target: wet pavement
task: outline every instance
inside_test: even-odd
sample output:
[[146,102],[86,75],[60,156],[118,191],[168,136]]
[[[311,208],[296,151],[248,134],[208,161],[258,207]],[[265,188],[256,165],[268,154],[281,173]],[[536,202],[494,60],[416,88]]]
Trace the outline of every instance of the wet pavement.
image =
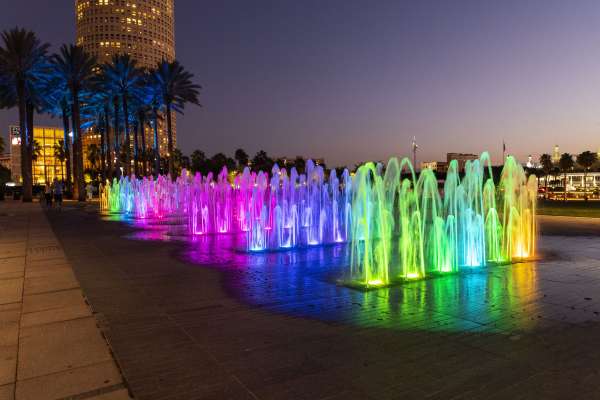
[[249,254],[241,250],[244,241],[234,235],[201,237],[190,241],[176,222],[127,224],[114,217],[100,218],[94,209],[69,209],[48,215],[84,291],[111,344],[130,389],[138,399],[250,398],[255,399],[400,399],[420,398],[459,399],[600,398],[600,322],[600,222],[558,217],[541,218],[540,261],[464,270],[457,274],[364,292],[340,285],[348,260],[347,248],[341,245],[284,252]]

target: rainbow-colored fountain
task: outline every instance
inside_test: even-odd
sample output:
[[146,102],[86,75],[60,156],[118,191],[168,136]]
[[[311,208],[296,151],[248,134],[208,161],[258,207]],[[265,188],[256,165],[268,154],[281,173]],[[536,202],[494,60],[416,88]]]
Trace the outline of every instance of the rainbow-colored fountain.
[[507,157],[498,185],[494,184],[490,156],[484,152],[479,159],[467,162],[463,171],[459,171],[457,161],[451,162],[444,182],[440,183],[432,170],[426,169],[416,174],[409,160],[392,158],[387,165],[368,163],[360,167],[353,177],[346,169],[338,176],[333,169],[327,177],[323,168],[308,160],[305,174],[300,174],[293,168],[289,170],[275,165],[270,172],[252,172],[247,168],[239,175],[231,175],[225,168],[216,177],[211,174],[193,176],[185,171],[174,181],[169,176],[160,176],[156,179],[128,177],[115,179],[101,188],[101,208],[106,212],[126,215],[136,219],[156,219],[173,218],[186,224],[189,235],[242,235],[245,239],[245,247],[248,252],[284,250],[338,243],[350,245],[350,263],[343,283],[365,287],[378,287],[401,281],[457,272],[461,268],[479,267],[489,264],[509,263],[531,257],[535,254],[536,236],[535,220],[537,188],[535,177],[528,177],[513,157]]
[[535,255],[536,225],[535,221],[537,186],[534,176],[527,178],[523,169],[513,157],[507,157],[501,176],[499,186],[495,188],[489,154],[483,153],[480,159],[466,162],[464,176],[460,177],[456,160],[450,163],[442,191],[432,170],[422,170],[418,178],[408,160],[390,159],[383,173],[383,166],[369,163],[359,168],[355,178],[352,205],[351,265],[347,279],[349,283],[367,287],[387,285],[396,281],[425,278],[432,275],[456,272],[461,267],[476,267],[492,263],[508,263]]

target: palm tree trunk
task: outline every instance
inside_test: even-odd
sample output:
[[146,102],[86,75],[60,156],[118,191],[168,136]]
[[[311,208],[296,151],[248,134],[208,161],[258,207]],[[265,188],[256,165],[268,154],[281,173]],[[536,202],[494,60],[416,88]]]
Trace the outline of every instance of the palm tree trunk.
[[[28,140],[27,145],[28,159],[31,161],[28,165],[29,173],[31,177],[32,187],[33,190],[33,170],[34,158],[33,154],[34,132],[34,107],[32,103],[28,101],[26,104],[26,128]],[[33,193],[32,196],[33,199]]]
[[136,176],[138,176],[140,171],[139,170],[139,150],[138,141],[139,127],[139,123],[136,121],[134,124],[134,144],[133,148],[134,154],[134,171]]
[[20,148],[21,152],[21,172],[23,188],[23,193],[22,202],[32,202],[32,186],[31,163],[28,150],[28,137],[26,125],[26,111],[25,88],[25,82],[20,79],[17,83],[18,110],[19,114],[19,124],[21,144]]
[[63,135],[63,146],[65,158],[66,170],[66,176],[63,174],[65,181],[65,185],[67,193],[72,193],[72,186],[71,163],[71,158],[70,143],[71,139],[69,135],[69,123],[68,112],[65,105],[62,109]]
[[126,158],[126,165],[125,170],[128,177],[131,173],[131,153],[130,142],[129,117],[128,110],[127,97],[124,93],[122,97],[124,120],[124,136],[125,134],[124,141]]
[[113,100],[114,110],[114,119],[115,141],[115,168],[117,177],[121,177],[121,173],[120,166],[121,168],[120,157],[120,134],[119,111],[119,100],[116,95]]
[[108,104],[105,104],[104,115],[104,119],[106,143],[107,170],[107,174],[106,175],[108,179],[112,179],[113,172],[112,169],[112,157],[111,150],[110,133],[109,110]]
[[584,190],[584,199],[587,203],[588,199],[586,187],[587,169],[584,168],[584,180],[583,184]]
[[158,138],[158,113],[155,108],[153,111],[153,126],[154,136],[153,140],[154,150],[154,157],[155,165],[154,170],[155,168],[154,174],[157,178],[160,173],[160,154]]
[[143,176],[147,176],[147,161],[145,156],[147,152],[146,153],[145,132],[145,116],[143,112],[139,112],[139,124],[141,131],[141,145],[142,151],[144,156],[142,160],[142,172]]
[[564,177],[564,197],[563,199],[565,203],[567,200],[567,176],[566,171],[563,175]]
[[74,149],[76,149],[74,163],[77,168],[76,169],[74,191],[74,196],[78,201],[82,202],[86,201],[84,176],[83,171],[83,154],[81,133],[80,126],[80,115],[78,93],[74,91],[73,96],[73,105],[72,114],[74,138]]
[[100,182],[104,182],[106,178],[106,151],[105,144],[106,128],[102,123],[102,116],[99,116],[99,122],[98,127],[99,125],[100,141],[100,149],[101,165],[101,169],[100,173],[101,177]]
[[171,104],[167,102],[166,107],[167,128],[168,148],[168,157],[169,173],[172,180],[176,180],[174,167],[173,150],[172,123],[171,108]]
[[549,173],[547,173],[545,177],[545,198],[547,201],[548,197],[548,179]]

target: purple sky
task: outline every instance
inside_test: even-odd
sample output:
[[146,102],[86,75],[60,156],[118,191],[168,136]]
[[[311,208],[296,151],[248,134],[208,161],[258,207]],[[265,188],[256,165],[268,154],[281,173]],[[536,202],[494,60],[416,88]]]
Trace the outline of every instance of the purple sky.
[[[446,152],[480,152],[488,149],[498,162],[504,138],[509,152],[524,160],[528,154],[550,153],[554,144],[571,153],[599,149],[600,139],[600,4],[597,0],[431,1],[276,0],[272,1],[176,0],[177,56],[203,86],[202,109],[191,107],[178,121],[178,141],[185,154],[198,148],[210,155],[220,151],[232,154],[236,147],[243,147],[251,154],[262,148],[272,155],[325,157],[330,166],[367,160],[409,155],[412,136],[420,144],[419,160],[444,159]],[[72,0],[28,0],[5,7],[0,15],[0,30],[17,25],[34,29],[41,38],[56,45],[74,40],[74,13]],[[0,111],[0,128],[4,134],[16,119],[15,112]]]

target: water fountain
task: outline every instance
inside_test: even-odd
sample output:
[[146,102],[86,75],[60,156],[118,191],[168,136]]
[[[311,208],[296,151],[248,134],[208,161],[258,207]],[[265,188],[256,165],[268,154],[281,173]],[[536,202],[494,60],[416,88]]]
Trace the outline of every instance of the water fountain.
[[[477,267],[492,263],[506,263],[532,256],[535,252],[536,223],[535,216],[537,186],[534,175],[527,179],[523,169],[513,157],[508,157],[502,172],[498,189],[494,184],[489,154],[483,153],[479,160],[468,161],[465,166],[464,177],[460,177],[456,160],[450,163],[443,189],[443,195],[439,191],[437,178],[431,170],[423,170],[417,179],[408,160],[390,159],[384,173],[382,166],[369,163],[359,168],[355,177],[352,204],[352,222],[351,261],[348,282],[367,287],[386,285],[401,280],[424,278],[432,275],[456,272],[459,267]],[[406,169],[408,174],[401,174]]]
[[334,169],[326,176],[324,168],[308,160],[304,175],[275,165],[270,172],[252,172],[248,168],[234,177],[224,168],[215,178],[212,173],[192,176],[185,171],[174,182],[169,176],[160,176],[156,179],[127,177],[116,178],[101,189],[101,207],[105,212],[124,214],[137,219],[156,219],[175,218],[185,221],[189,235],[243,235],[249,252],[293,249],[339,243],[350,243],[350,261],[345,283],[367,287],[379,287],[399,281],[418,279],[496,263],[508,263],[533,256],[535,252],[536,228],[535,222],[537,187],[534,175],[527,178],[523,169],[513,157],[507,157],[498,185],[494,184],[490,156],[484,152],[479,159],[467,162],[462,173],[454,160],[450,164],[442,187],[433,171],[426,169],[416,174],[409,160],[392,158],[387,165],[368,163],[359,168],[353,177],[346,169],[338,176]]

